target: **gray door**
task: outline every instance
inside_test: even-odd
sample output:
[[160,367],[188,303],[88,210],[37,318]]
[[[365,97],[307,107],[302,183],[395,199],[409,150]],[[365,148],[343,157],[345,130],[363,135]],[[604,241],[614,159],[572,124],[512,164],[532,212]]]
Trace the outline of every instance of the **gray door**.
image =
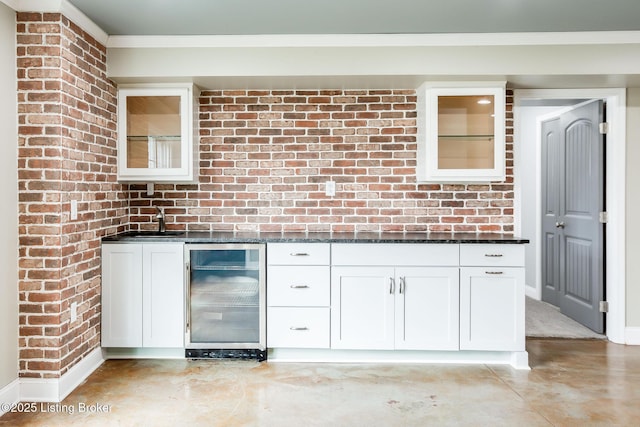
[[599,310],[599,303],[604,297],[604,225],[599,222],[599,213],[604,210],[604,136],[599,133],[599,125],[603,120],[603,101],[595,100],[580,104],[554,118],[546,119],[542,124],[542,299],[561,308],[562,313],[599,333],[604,333],[604,315]]

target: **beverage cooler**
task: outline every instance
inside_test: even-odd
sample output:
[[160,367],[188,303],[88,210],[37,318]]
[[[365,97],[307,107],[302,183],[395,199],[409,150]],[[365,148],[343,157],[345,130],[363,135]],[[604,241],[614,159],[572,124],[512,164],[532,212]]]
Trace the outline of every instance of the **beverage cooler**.
[[265,244],[186,244],[185,249],[187,283],[186,290],[186,358],[255,358],[259,360],[266,360],[266,313]]

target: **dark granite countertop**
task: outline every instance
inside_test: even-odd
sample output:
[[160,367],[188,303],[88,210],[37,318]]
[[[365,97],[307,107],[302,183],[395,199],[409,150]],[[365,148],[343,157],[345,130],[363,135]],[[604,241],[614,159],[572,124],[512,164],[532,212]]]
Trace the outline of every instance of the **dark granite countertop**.
[[340,243],[433,243],[454,244],[458,243],[479,244],[520,244],[529,243],[530,240],[512,236],[494,233],[426,233],[414,232],[410,233],[376,232],[342,233],[264,232],[237,232],[221,231],[201,232],[197,231],[189,232],[180,232],[170,231],[164,234],[144,232],[129,232],[103,237],[102,242],[167,242],[203,243],[267,243],[280,242],[288,243],[309,242]]

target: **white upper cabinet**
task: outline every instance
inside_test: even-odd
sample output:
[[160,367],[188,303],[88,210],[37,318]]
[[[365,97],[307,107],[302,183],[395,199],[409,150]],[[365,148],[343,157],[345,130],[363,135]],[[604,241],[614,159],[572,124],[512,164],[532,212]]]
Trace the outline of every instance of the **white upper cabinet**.
[[173,85],[128,85],[120,86],[118,92],[118,180],[122,182],[193,182],[197,180],[197,151],[196,112],[198,91],[192,84]]
[[503,181],[505,177],[505,82],[445,83],[425,83],[418,89],[417,103],[418,146],[417,155],[417,182],[474,182]]

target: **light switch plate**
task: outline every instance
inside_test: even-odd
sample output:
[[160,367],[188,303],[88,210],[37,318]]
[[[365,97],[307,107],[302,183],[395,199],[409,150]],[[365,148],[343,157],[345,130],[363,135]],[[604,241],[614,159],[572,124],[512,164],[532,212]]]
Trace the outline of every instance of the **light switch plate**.
[[336,192],[336,182],[334,181],[327,181],[326,184],[325,192],[326,196],[331,196],[331,197],[335,196]]
[[70,219],[73,220],[77,220],[78,218],[78,211],[77,200],[71,200],[70,215]]
[[71,322],[75,322],[77,319],[77,302],[72,302],[70,308],[70,320]]

